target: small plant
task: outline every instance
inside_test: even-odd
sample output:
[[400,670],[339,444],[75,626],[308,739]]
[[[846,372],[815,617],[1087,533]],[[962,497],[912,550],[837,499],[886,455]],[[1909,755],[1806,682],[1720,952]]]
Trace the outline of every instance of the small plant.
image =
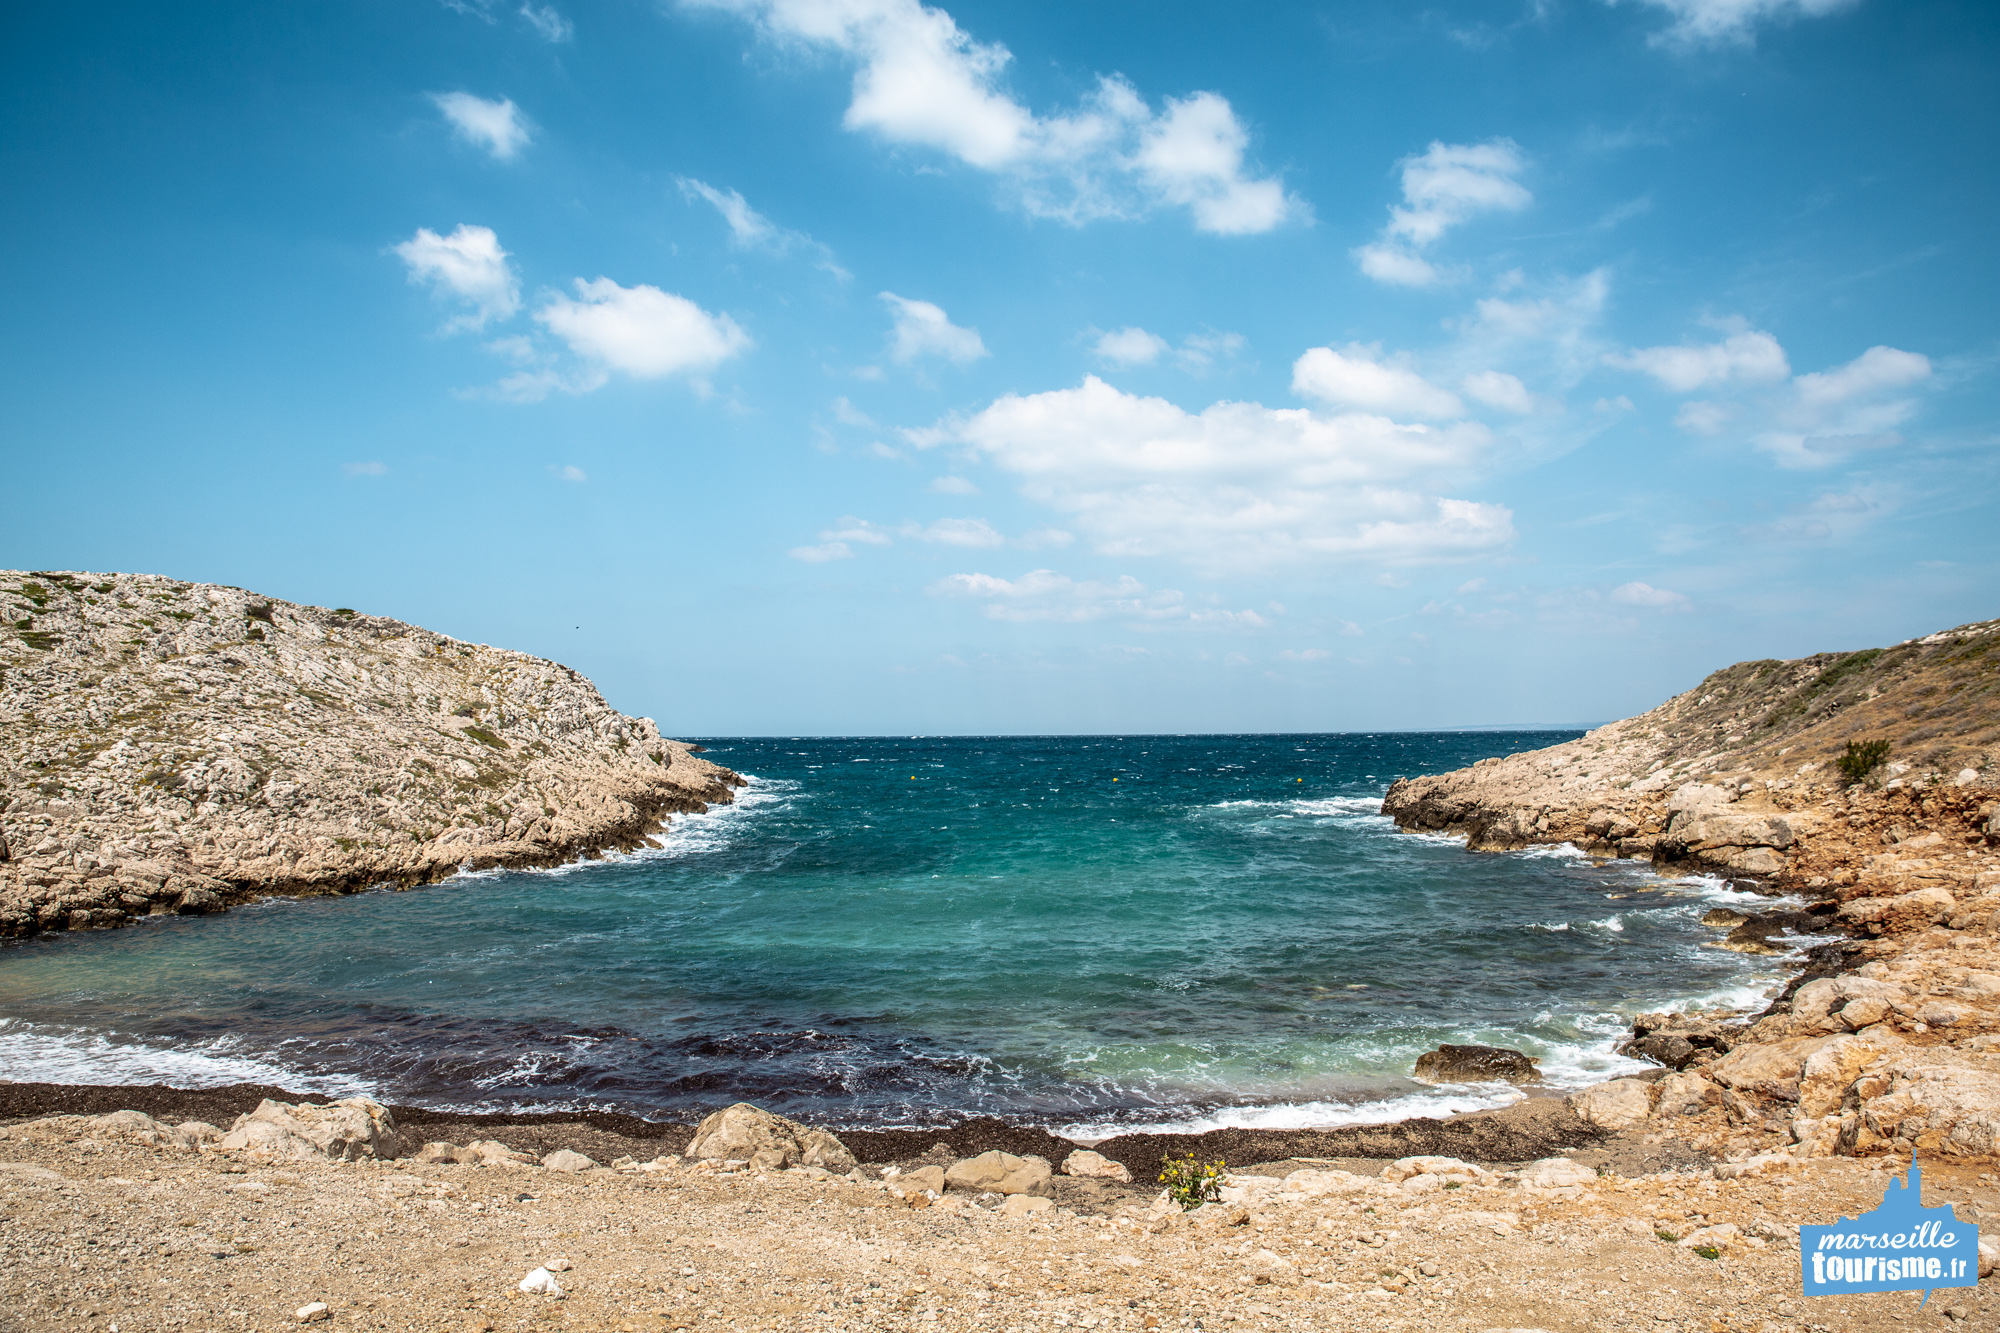
[[483,727],[474,726],[463,729],[463,734],[489,747],[503,750],[509,748],[508,743],[503,739],[493,732]]
[[1891,748],[1890,741],[1883,739],[1866,741],[1849,741],[1844,752],[1836,762],[1847,784],[1851,785],[1863,782],[1887,759]]
[[1661,1240],[1670,1243],[1676,1242],[1680,1239],[1679,1234],[1667,1229],[1661,1228],[1656,1231],[1656,1236]]
[[1712,1260],[1718,1260],[1721,1256],[1721,1251],[1717,1246],[1710,1244],[1705,1244],[1694,1247],[1694,1253],[1705,1259]]
[[1447,1181],[1443,1187],[1446,1190],[1458,1190],[1462,1188],[1462,1183],[1457,1181]]
[[1158,1180],[1166,1186],[1169,1197],[1187,1211],[1191,1211],[1217,1199],[1226,1164],[1220,1159],[1210,1163],[1199,1163],[1191,1152],[1185,1158],[1165,1160]]
[[257,603],[253,602],[248,605],[245,612],[247,618],[262,621],[268,624],[273,623],[273,607],[268,603]]
[[349,618],[354,617],[357,613],[353,608],[335,608],[333,614],[338,617]]

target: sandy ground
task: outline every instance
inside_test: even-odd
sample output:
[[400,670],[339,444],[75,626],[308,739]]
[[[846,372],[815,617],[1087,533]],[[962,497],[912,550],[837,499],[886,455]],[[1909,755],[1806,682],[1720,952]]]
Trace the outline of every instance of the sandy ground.
[[[1202,1329],[1621,1330],[1886,1330],[1919,1327],[2000,1328],[1994,1285],[1937,1291],[1921,1311],[1919,1293],[1804,1299],[1794,1228],[1872,1209],[1892,1176],[1890,1160],[1817,1159],[1766,1177],[1722,1182],[1700,1167],[1626,1178],[1614,1170],[1566,1193],[1474,1184],[1416,1195],[1379,1180],[1343,1194],[1210,1206],[1188,1215],[1159,1207],[1149,1190],[1059,1179],[1055,1208],[1012,1218],[956,1195],[913,1209],[876,1184],[798,1171],[742,1175],[670,1160],[652,1172],[393,1163],[253,1165],[222,1155],[47,1133],[17,1123],[0,1138],[0,1329],[139,1333],[213,1329],[257,1333],[296,1326],[299,1308],[324,1301],[329,1330],[884,1330]],[[1956,1203],[1961,1218],[2000,1223],[2000,1185],[1982,1165],[1926,1164],[1925,1204]],[[1765,1241],[1736,1243],[1711,1260],[1659,1237],[1729,1221]],[[1318,1159],[1239,1168],[1239,1179],[1333,1166],[1374,1175],[1382,1161]],[[557,1262],[562,1300],[515,1291],[530,1269]],[[1618,1140],[1574,1154],[1578,1161],[1640,1161],[1641,1150]]]

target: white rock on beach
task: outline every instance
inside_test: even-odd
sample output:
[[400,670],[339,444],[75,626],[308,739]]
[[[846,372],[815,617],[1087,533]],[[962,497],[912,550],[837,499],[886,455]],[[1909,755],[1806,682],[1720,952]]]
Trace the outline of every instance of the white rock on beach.
[[1035,1156],[1018,1156],[994,1150],[956,1162],[945,1174],[946,1181],[954,1188],[973,1193],[1046,1196],[1052,1194],[1050,1166],[1046,1160]]
[[587,1156],[568,1149],[559,1149],[544,1156],[541,1160],[541,1165],[548,1170],[569,1173],[582,1172],[598,1168],[599,1164]]
[[330,1307],[324,1302],[312,1302],[299,1308],[295,1313],[295,1320],[300,1323],[318,1322],[330,1319],[331,1313]]
[[689,1160],[745,1161],[757,1169],[778,1171],[794,1165],[817,1166],[837,1172],[853,1169],[857,1161],[837,1137],[823,1130],[812,1129],[748,1103],[738,1103],[703,1119],[685,1153]]
[[325,1106],[304,1103],[293,1105],[265,1099],[252,1112],[238,1117],[216,1146],[225,1151],[243,1152],[255,1159],[270,1160],[328,1158],[335,1160],[385,1159],[399,1156],[400,1143],[393,1119],[386,1107],[366,1097],[346,1098]]
[[552,1273],[545,1267],[538,1266],[527,1274],[518,1285],[518,1290],[525,1294],[546,1296],[559,1299],[566,1295]]
[[1129,1183],[1131,1179],[1130,1171],[1124,1164],[1105,1157],[1092,1150],[1080,1149],[1069,1154],[1062,1163],[1061,1168],[1064,1174],[1074,1177],[1112,1180],[1122,1183]]
[[1651,1092],[1646,1082],[1635,1079],[1615,1079],[1585,1088],[1567,1097],[1567,1103],[1580,1119],[1603,1129],[1620,1130],[1645,1121],[1652,1111]]

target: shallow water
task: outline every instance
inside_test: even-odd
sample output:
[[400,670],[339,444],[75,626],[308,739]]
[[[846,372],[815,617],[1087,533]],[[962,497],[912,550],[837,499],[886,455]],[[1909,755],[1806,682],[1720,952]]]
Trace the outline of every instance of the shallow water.
[[158,918],[121,931],[47,937],[0,949],[0,1066],[14,1079],[212,1083],[244,1079],[482,1109],[613,1107],[681,1117],[741,1099],[828,1124],[932,1123],[986,1113],[1092,1134],[1151,1127],[1330,1124],[1498,1104],[1519,1095],[1501,1087],[1430,1089],[1405,1077],[1417,1055],[1444,1040],[1515,1046],[1542,1058],[1549,1082],[1575,1086],[1633,1066],[1610,1052],[1628,1014],[1696,1001],[1748,1003],[1780,975],[1774,961],[1708,948],[1700,913],[1735,896],[1714,880],[1663,881],[1634,863],[1596,864],[1567,848],[1475,856],[1450,839],[1402,834],[1376,812],[1390,779],[1565,740],[1574,732],[1210,737],[734,740],[710,742],[711,757],[754,778],[735,806],[676,820],[661,850],[547,871],[469,875],[419,891],[259,903],[213,919]]

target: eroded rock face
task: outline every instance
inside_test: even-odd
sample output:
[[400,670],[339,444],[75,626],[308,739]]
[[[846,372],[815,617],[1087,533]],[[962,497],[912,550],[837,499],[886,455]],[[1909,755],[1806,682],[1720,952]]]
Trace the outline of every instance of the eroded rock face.
[[283,602],[236,589],[141,575],[0,572],[0,848],[0,936],[123,925],[150,914],[213,914],[256,895],[349,892],[381,883],[427,884],[468,867],[557,864],[588,852],[639,845],[670,816],[729,801],[741,778],[661,736],[653,722],[617,713],[582,675],[551,661],[454,639],[394,620]]
[[855,1166],[855,1159],[836,1135],[812,1129],[747,1103],[737,1103],[702,1120],[685,1154],[691,1160],[741,1160],[763,1170],[780,1170],[795,1165],[818,1166],[842,1172]]
[[400,1155],[401,1143],[389,1109],[363,1096],[339,1100],[329,1105],[285,1104],[265,1098],[254,1111],[238,1117],[216,1146],[225,1151],[242,1152],[256,1160],[325,1159],[348,1161],[366,1158],[390,1159]]
[[1436,1050],[1418,1056],[1413,1075],[1418,1080],[1435,1083],[1457,1083],[1503,1081],[1517,1083],[1534,1082],[1540,1078],[1539,1062],[1517,1050],[1478,1045],[1441,1044]]

